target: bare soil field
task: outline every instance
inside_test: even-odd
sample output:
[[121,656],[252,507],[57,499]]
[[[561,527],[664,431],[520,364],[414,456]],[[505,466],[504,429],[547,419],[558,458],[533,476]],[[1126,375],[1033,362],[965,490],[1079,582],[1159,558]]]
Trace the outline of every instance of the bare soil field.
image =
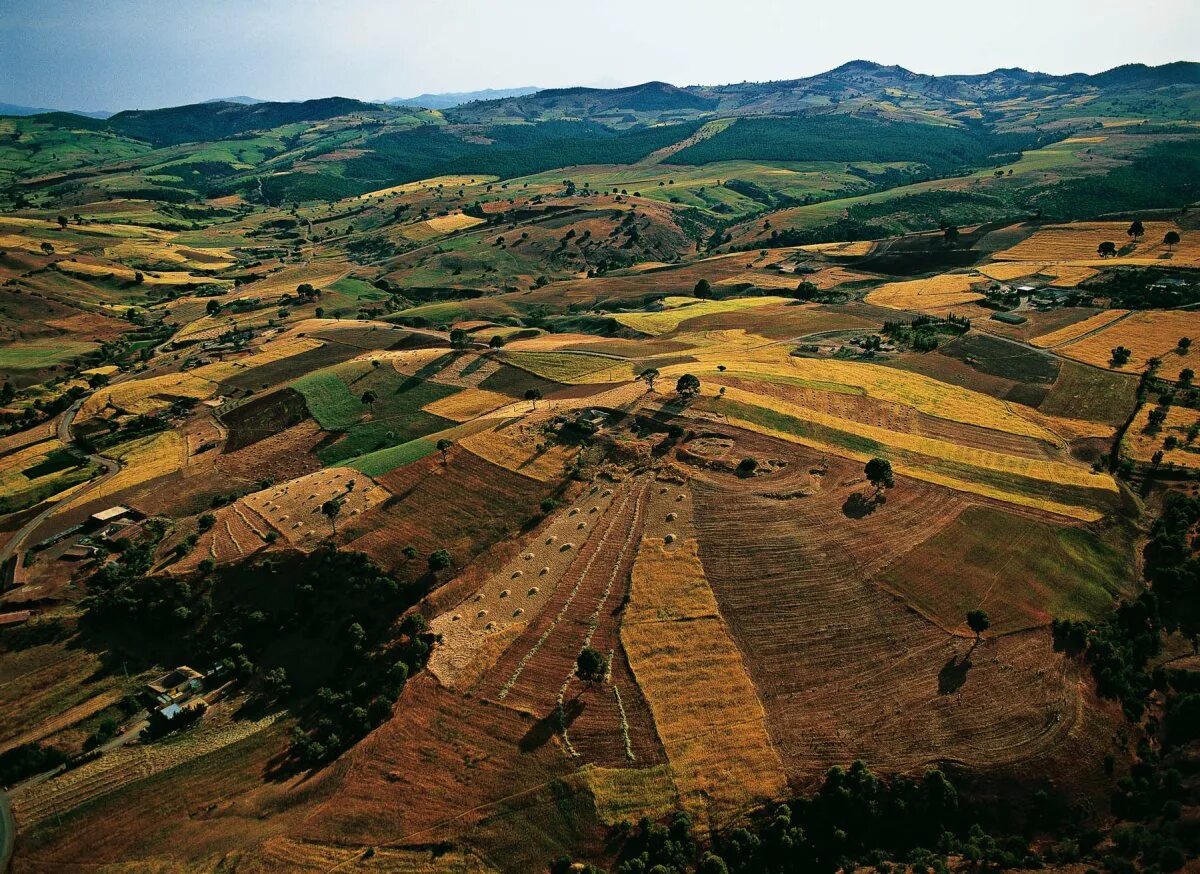
[[829,458],[821,494],[784,502],[759,496],[764,484],[754,478],[748,488],[730,477],[695,483],[697,527],[704,570],[766,708],[770,735],[793,784],[810,784],[831,765],[862,757],[883,771],[906,771],[949,759],[971,766],[1061,767],[1063,762],[1099,761],[1092,747],[1083,758],[1076,743],[1095,744],[1097,717],[1073,663],[1051,653],[1049,637],[1043,633],[997,637],[972,650],[970,641],[939,629],[872,584],[871,578],[957,517],[966,503],[949,491],[900,479],[885,504],[861,519],[849,519],[841,510],[849,494],[864,487],[860,470]]

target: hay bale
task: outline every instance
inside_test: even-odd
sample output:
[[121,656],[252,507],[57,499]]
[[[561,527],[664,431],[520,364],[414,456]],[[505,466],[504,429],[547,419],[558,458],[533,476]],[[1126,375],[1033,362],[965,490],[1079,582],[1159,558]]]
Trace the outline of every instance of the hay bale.
[[533,586],[528,590],[527,595],[531,597],[538,594],[540,590],[537,586]]

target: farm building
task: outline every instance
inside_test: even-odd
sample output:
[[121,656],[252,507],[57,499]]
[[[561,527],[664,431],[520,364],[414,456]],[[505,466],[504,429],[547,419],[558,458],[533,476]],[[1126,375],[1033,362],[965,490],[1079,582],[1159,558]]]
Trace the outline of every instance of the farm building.
[[155,708],[169,708],[173,705],[179,705],[201,690],[203,678],[202,674],[188,666],[179,666],[144,686],[143,693]]
[[89,516],[89,527],[94,530],[118,521],[130,519],[133,515],[133,511],[123,506],[117,505],[95,513]]

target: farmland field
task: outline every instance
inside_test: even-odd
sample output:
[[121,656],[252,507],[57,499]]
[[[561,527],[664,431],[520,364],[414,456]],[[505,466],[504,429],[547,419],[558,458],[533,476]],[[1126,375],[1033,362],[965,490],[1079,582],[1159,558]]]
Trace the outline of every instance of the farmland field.
[[[856,59],[811,75],[807,47],[897,42],[896,60],[1020,46],[1061,73],[1076,55],[1167,58],[1200,23],[1189,3],[1167,11],[1096,0],[1073,31],[1052,8],[996,12],[982,37],[965,17],[855,7],[840,40],[801,5],[676,12],[593,9],[431,4],[402,28],[400,6],[320,26],[305,3],[271,19],[251,4],[222,3],[219,40],[169,3],[134,23],[125,4],[93,4],[80,22],[48,0],[0,17],[0,43],[20,47],[8,98],[114,110],[113,114],[1,108],[0,130],[0,819],[0,867],[15,872],[463,872],[467,874],[704,874],[1048,871],[1063,874],[1191,872],[1200,856],[1200,656],[1200,64],[1184,61],[1058,75],[1014,67],[944,76]],[[645,66],[737,56],[738,40],[799,66],[782,81],[575,87]],[[501,61],[547,86],[382,98],[460,80]],[[191,77],[195,96],[278,93],[263,76],[286,55],[296,100],[235,97],[155,110]],[[140,71],[136,97],[106,97]],[[118,51],[142,62],[103,65]]]

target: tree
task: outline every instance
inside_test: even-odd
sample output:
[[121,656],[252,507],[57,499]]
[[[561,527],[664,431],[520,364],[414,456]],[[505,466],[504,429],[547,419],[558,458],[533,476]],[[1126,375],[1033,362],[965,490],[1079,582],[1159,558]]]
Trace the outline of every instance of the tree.
[[525,399],[531,401],[531,409],[536,409],[537,401],[542,398],[542,394],[540,390],[536,388],[531,388],[526,391],[524,395]]
[[221,306],[220,302],[214,299],[210,299],[206,305],[206,314],[210,316],[216,315],[221,311]]
[[867,462],[865,466],[865,473],[868,480],[875,488],[877,496],[884,488],[892,488],[894,484],[892,466],[888,460],[876,457]]
[[968,627],[973,631],[976,636],[976,642],[980,639],[981,634],[990,627],[990,621],[987,613],[980,609],[975,609],[967,612],[966,617]]
[[1145,229],[1140,219],[1134,219],[1127,231],[1127,235],[1136,241],[1144,235]]
[[61,230],[65,230],[68,225],[68,218],[64,215],[57,216],[57,221],[59,225]]
[[436,448],[441,453],[443,466],[447,466],[448,462],[447,458],[448,450],[454,445],[452,440],[446,438],[442,438],[437,441]]
[[450,332],[450,341],[453,348],[461,350],[467,348],[470,344],[470,337],[466,330],[461,328],[453,328]]
[[134,284],[140,285],[144,283],[144,275],[140,271],[136,271],[134,275]]
[[505,345],[505,341],[503,337],[499,335],[494,335],[489,341],[489,348],[494,349],[500,349]]
[[582,649],[577,658],[575,673],[578,678],[589,686],[602,682],[608,673],[608,662],[605,656],[597,650],[589,646]]
[[676,392],[685,400],[689,400],[699,393],[701,386],[700,380],[695,376],[691,374],[684,374],[677,379]]
[[758,467],[758,462],[753,458],[747,457],[742,459],[737,468],[738,473],[743,476],[749,476],[754,474]]
[[439,571],[450,567],[452,562],[450,554],[445,548],[441,548],[430,554],[428,558],[428,565],[431,572],[435,574]]
[[948,245],[952,245],[958,241],[960,234],[958,227],[953,225],[948,225],[943,232],[944,242]]
[[647,383],[649,392],[653,393],[655,380],[660,376],[660,372],[657,368],[650,367],[641,371],[638,378]]
[[361,403],[364,405],[372,406],[378,398],[377,394],[374,390],[368,389],[361,395]]
[[1097,249],[1098,254],[1102,258],[1114,257],[1117,253],[1117,248],[1115,243],[1110,241],[1105,241],[1100,243]]
[[694,288],[694,293],[695,297],[705,299],[712,297],[711,283],[705,279],[701,279],[696,284]]
[[12,402],[16,395],[16,391],[11,382],[6,381],[0,389],[0,404],[7,404]]
[[1195,376],[1194,370],[1190,368],[1184,368],[1180,370],[1179,379],[1179,384],[1185,387],[1190,386]]
[[1178,245],[1181,240],[1180,234],[1176,231],[1172,230],[1167,232],[1164,237],[1163,243],[1172,251],[1176,245]]
[[1180,355],[1186,355],[1190,349],[1191,341],[1189,337],[1181,337],[1177,344],[1177,350]]
[[1111,350],[1111,359],[1113,364],[1117,366],[1122,366],[1128,363],[1132,353],[1129,349],[1123,346],[1118,346]]
[[329,519],[332,527],[333,535],[336,536],[336,519],[340,513],[343,505],[343,500],[340,498],[334,498],[324,502],[321,507],[321,513]]

